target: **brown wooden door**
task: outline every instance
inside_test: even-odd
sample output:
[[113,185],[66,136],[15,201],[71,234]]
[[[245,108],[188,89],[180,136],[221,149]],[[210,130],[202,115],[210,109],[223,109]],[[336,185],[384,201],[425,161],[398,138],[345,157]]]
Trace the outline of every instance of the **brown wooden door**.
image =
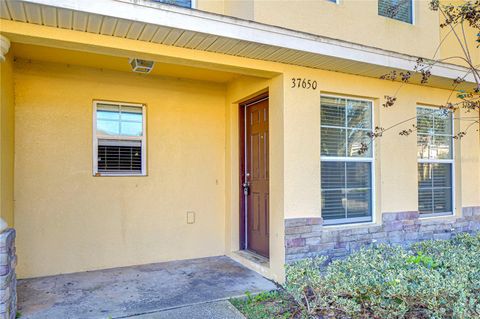
[[246,194],[246,219],[247,217],[246,245],[247,249],[255,252],[265,257],[269,257],[269,163],[268,106],[268,99],[264,99],[263,101],[246,106],[245,115],[245,163],[245,180],[249,186],[248,196]]

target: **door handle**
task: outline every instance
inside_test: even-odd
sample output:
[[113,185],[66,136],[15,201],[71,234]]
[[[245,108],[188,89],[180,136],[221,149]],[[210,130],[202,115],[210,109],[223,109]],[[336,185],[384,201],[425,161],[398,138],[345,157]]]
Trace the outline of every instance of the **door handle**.
[[242,184],[243,190],[245,196],[248,196],[250,192],[250,183],[247,181]]

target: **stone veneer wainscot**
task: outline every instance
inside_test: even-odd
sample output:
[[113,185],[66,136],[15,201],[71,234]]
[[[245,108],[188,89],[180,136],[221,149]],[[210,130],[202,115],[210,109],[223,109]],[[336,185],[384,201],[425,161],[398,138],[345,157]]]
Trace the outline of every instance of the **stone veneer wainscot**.
[[462,217],[447,216],[436,218],[420,218],[419,212],[382,213],[382,225],[369,224],[341,227],[323,226],[323,218],[298,218],[285,220],[285,250],[287,263],[300,259],[323,255],[328,256],[331,260],[344,257],[356,250],[374,243],[387,243],[407,246],[412,243],[425,240],[449,239],[454,235],[460,233],[474,233],[480,231],[480,207],[464,207],[462,211]]
[[16,264],[15,241],[15,229],[7,228],[0,233],[0,319],[14,319],[16,316],[17,305],[16,284],[16,279],[15,268]]

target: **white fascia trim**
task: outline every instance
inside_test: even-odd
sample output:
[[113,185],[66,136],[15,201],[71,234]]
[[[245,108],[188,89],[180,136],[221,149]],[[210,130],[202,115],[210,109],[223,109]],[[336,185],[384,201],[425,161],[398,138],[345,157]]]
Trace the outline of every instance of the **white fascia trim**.
[[[416,57],[320,36],[305,33],[226,16],[195,10],[156,3],[143,0],[99,0],[95,1],[73,0],[20,0],[26,2],[100,15],[174,28],[267,45],[313,53],[325,56],[376,65],[389,68],[407,70],[412,70],[416,63]],[[431,70],[432,75],[444,78],[454,79],[467,73],[468,68],[446,63],[438,63]],[[464,79],[469,82],[475,82],[471,74]]]

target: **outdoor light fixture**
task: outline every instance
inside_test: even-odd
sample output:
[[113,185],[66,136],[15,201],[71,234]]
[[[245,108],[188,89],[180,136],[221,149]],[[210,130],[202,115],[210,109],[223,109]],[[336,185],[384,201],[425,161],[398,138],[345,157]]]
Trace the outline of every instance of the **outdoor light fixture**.
[[129,61],[130,64],[133,72],[141,73],[145,73],[146,74],[150,73],[153,68],[154,64],[154,61],[145,60],[136,58],[130,58]]

